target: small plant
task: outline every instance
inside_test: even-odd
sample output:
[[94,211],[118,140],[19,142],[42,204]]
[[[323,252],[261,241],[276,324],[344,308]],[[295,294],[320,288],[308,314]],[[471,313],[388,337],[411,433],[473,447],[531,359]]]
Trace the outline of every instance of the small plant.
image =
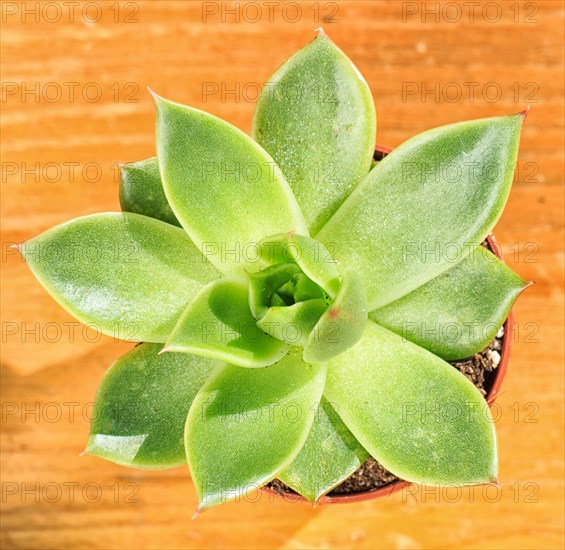
[[492,418],[478,389],[446,362],[479,352],[493,339],[526,283],[480,245],[501,215],[511,186],[524,113],[458,123],[436,128],[409,139],[378,163],[372,162],[377,120],[370,90],[351,61],[323,33],[283,64],[263,89],[254,114],[252,138],[218,118],[154,95],[157,114],[157,157],[121,166],[121,212],[87,215],[51,229],[19,247],[31,269],[50,294],[71,314],[111,335],[142,343],[111,365],[100,386],[86,452],[125,466],[154,469],[188,465],[199,496],[199,510],[240,497],[277,477],[314,502],[352,474],[369,455],[403,480],[443,484],[489,483],[497,478],[497,448]]

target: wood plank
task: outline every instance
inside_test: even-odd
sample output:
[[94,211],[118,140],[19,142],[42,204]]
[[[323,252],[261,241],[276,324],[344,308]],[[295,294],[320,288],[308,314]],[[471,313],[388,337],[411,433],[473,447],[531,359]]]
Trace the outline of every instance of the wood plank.
[[[21,9],[22,2],[3,2],[0,75],[2,79],[2,397],[2,549],[79,548],[278,548],[282,549],[563,548],[563,357],[563,196],[563,43],[563,3],[555,0],[480,2],[471,21],[465,2],[458,21],[455,3],[384,1],[340,1],[333,22],[325,22],[326,31],[351,57],[369,81],[378,106],[378,141],[394,147],[417,132],[452,121],[511,113],[533,106],[524,129],[515,185],[506,210],[495,231],[510,266],[535,283],[515,306],[517,333],[509,373],[499,399],[500,488],[425,493],[421,488],[385,499],[342,506],[311,507],[261,495],[255,502],[231,503],[189,520],[197,501],[186,467],[159,473],[129,470],[89,457],[78,457],[85,443],[93,394],[106,368],[131,345],[86,332],[43,291],[10,246],[77,215],[119,208],[114,164],[154,155],[154,112],[146,85],[166,96],[209,111],[248,131],[254,107],[253,92],[288,55],[309,41],[334,3],[299,1],[303,16],[292,24],[277,6],[271,23],[264,1],[262,17],[253,23],[241,11],[250,2],[240,2],[240,21],[221,10],[237,8],[233,2],[218,4],[218,14],[210,14],[211,2],[135,1],[137,23],[126,23],[127,3],[120,1],[117,15],[110,1],[94,2],[102,12],[100,22],[87,22],[79,7],[73,23],[63,15],[55,22],[5,10]],[[101,97],[94,102],[81,96],[98,87]],[[478,82],[473,102],[468,95],[468,82]],[[66,92],[72,85],[77,95],[72,100]],[[484,95],[500,89],[500,98]],[[61,99],[49,101],[59,88]],[[438,90],[438,97],[421,90]]]

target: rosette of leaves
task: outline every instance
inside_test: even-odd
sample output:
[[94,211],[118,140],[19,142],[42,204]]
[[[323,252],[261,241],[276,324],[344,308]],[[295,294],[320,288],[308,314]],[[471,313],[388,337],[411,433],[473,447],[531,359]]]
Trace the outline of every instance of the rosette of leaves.
[[483,398],[473,384],[445,361],[472,355],[485,347],[498,331],[525,282],[480,245],[501,215],[512,184],[523,114],[461,122],[429,130],[406,141],[376,165],[372,162],[377,120],[370,89],[349,59],[323,33],[277,69],[257,102],[251,137],[215,116],[156,96],[157,157],[121,166],[121,212],[88,215],[56,227],[20,246],[29,267],[51,295],[74,316],[108,334],[142,342],[110,367],[99,388],[86,452],[125,466],[150,469],[171,468],[187,463],[199,496],[199,510],[240,497],[277,477],[314,502],[354,472],[369,455],[399,477],[414,482],[448,484],[487,483],[497,478],[497,450],[493,423]]

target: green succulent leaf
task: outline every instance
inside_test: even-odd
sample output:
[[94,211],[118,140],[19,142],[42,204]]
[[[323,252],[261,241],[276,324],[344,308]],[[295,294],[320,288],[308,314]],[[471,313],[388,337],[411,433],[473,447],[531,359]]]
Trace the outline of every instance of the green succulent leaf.
[[331,305],[322,316],[310,334],[304,349],[304,360],[308,362],[323,362],[342,353],[351,347],[362,337],[368,316],[365,292],[360,276],[354,270],[346,270],[343,275],[339,291]]
[[287,306],[277,306],[269,308],[267,312],[256,324],[266,333],[293,346],[304,346],[308,343],[308,338],[314,328],[322,315],[327,310],[328,306],[326,301],[322,299],[310,299]]
[[266,334],[259,328],[249,308],[247,286],[246,282],[238,279],[222,278],[208,285],[192,301],[185,310],[171,334],[163,351],[172,351],[190,353],[231,363],[244,367],[263,367],[276,362],[283,357],[289,348],[286,344]]
[[249,305],[251,313],[256,319],[260,319],[265,315],[273,300],[273,296],[277,290],[292,278],[292,276],[300,272],[299,266],[293,264],[276,264],[258,272],[248,274],[249,290]]
[[471,356],[483,349],[491,342],[507,317],[513,304],[521,292],[530,284],[522,279],[481,245],[470,255],[448,270],[412,292],[390,304],[370,313],[370,319],[447,360],[453,360]]
[[351,350],[329,362],[325,396],[332,402],[344,422],[367,451],[386,468],[403,479],[414,482],[433,484],[466,484],[491,482],[497,478],[497,455],[494,425],[487,404],[475,386],[463,375],[446,362],[424,349],[404,340],[399,336],[369,321],[363,338]]
[[97,392],[88,442],[85,452],[124,466],[149,469],[159,469],[175,467],[186,463],[183,433],[187,415],[194,398],[202,386],[220,364],[215,361],[185,354],[172,354],[158,355],[162,345],[156,344],[140,344],[116,361],[106,373]]
[[307,219],[310,230],[314,235],[332,215],[370,169],[376,137],[376,114],[370,89],[352,62],[322,31],[316,39],[291,57],[272,76],[264,87],[257,104],[253,122],[252,135],[274,158],[287,178]]
[[451,267],[450,258],[455,254],[468,255],[487,235],[501,214],[510,189],[517,156],[522,117],[518,115],[490,118],[448,125],[427,131],[408,140],[389,154],[370,172],[316,237],[328,247],[332,246],[333,256],[347,266],[357,269],[363,279],[370,310],[380,308],[414,290]]
[[158,220],[132,213],[104,213],[81,217],[56,227],[24,243],[19,249],[33,273],[51,295],[69,312],[82,322],[93,325],[106,334],[126,340],[153,342],[165,342],[182,311],[203,286],[221,274],[202,255],[183,230]]
[[317,241],[309,237],[290,232],[290,233],[269,236],[260,241],[258,245],[258,253],[262,260],[271,264],[287,263],[291,262],[297,264],[305,275],[327,292],[329,296],[334,297],[339,287],[339,272],[337,268],[337,263],[332,257],[327,248]]
[[201,389],[194,401],[187,418],[185,437],[188,463],[198,493],[200,510],[244,496],[268,482],[293,461],[305,442],[322,395],[326,372],[325,367],[308,365],[301,361],[297,350],[293,350],[278,363],[263,369],[245,369],[229,365]]
[[329,304],[329,298],[323,290],[303,273],[300,273],[295,276],[295,282],[293,292],[293,298],[295,302],[299,302],[311,299],[323,299],[324,301],[328,300],[325,304]]
[[293,462],[277,476],[280,480],[310,501],[315,502],[343,481],[358,469],[369,456],[367,452],[355,438],[345,425],[329,402],[323,398],[319,406],[306,442]]
[[155,96],[157,115],[157,151],[165,193],[174,213],[197,246],[224,274],[245,268],[255,271],[258,267],[255,248],[258,241],[267,235],[288,231],[308,232],[299,207],[282,173],[269,155],[249,137],[237,128],[209,114]]
[[164,192],[159,170],[158,162],[156,156],[142,161],[120,165],[120,204],[123,211],[136,213],[155,218],[176,226],[181,226],[169,205]]

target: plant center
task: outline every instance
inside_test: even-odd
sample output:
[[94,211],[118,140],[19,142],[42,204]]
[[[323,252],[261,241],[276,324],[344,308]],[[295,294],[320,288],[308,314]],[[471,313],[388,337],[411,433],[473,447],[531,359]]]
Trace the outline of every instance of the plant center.
[[249,284],[248,288],[249,306],[259,328],[269,335],[290,345],[303,347],[305,355],[313,361],[325,360],[342,352],[353,344],[361,336],[367,317],[364,289],[357,275],[348,269],[342,274],[338,269],[338,264],[322,244],[309,237],[289,233],[269,237],[259,242],[259,255],[267,265],[262,271],[248,274]]

